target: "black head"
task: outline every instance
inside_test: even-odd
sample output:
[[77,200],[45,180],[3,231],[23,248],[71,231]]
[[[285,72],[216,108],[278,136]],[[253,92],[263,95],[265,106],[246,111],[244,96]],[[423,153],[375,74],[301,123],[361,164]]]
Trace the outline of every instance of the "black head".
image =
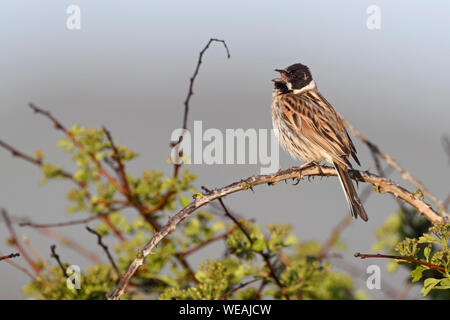
[[276,69],[281,75],[281,79],[285,81],[289,89],[294,90],[301,89],[310,84],[313,79],[308,67],[302,64],[298,63],[290,66],[282,70]]

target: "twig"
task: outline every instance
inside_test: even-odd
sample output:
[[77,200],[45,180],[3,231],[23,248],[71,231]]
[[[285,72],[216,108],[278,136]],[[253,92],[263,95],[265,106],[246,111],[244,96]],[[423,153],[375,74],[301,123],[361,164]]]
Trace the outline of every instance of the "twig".
[[[170,218],[167,224],[158,232],[156,232],[152,238],[138,254],[134,261],[131,263],[127,271],[123,276],[116,289],[110,299],[116,300],[125,292],[128,282],[134,274],[143,263],[146,256],[151,254],[156,245],[171,232],[175,231],[177,224],[181,222],[197,209],[215,200],[223,197],[229,194],[249,189],[262,184],[266,184],[273,185],[281,181],[289,179],[310,176],[336,176],[336,172],[334,168],[327,166],[315,166],[313,167],[300,169],[296,167],[281,171],[274,174],[254,176],[248,178],[219,189],[215,189],[209,194],[198,197],[192,202]],[[430,205],[424,202],[422,198],[416,196],[404,188],[387,179],[368,172],[364,172],[355,170],[350,170],[349,175],[353,179],[370,183],[377,187],[377,189],[383,192],[392,194],[416,208],[419,213],[423,215],[432,222],[444,223],[444,219],[435,212]]]
[[14,253],[4,256],[0,256],[0,261],[9,259],[17,257],[21,256],[20,255],[19,253]]
[[[340,258],[338,259],[333,259],[333,266],[334,266],[345,271],[353,276],[362,280],[365,282],[367,279],[367,275],[366,271],[356,266],[352,263],[347,262],[347,261]],[[395,288],[391,287],[389,281],[385,281],[382,288],[381,292],[385,297],[390,299],[394,299],[399,296],[399,292]]]
[[401,260],[412,262],[426,266],[430,269],[440,270],[445,272],[445,268],[444,267],[433,264],[420,260],[408,257],[395,255],[375,254],[362,254],[358,252],[354,256],[362,259],[371,258],[385,258]]
[[[48,111],[42,109],[36,106],[32,103],[29,103],[29,107],[37,114],[40,114],[48,118],[53,124],[56,130],[62,131],[71,142],[81,150],[83,150],[86,148],[78,141],[77,141],[73,134],[63,126],[63,124],[58,120]],[[89,153],[91,160],[96,164],[101,175],[102,175],[114,185],[121,193],[126,195],[125,191],[121,184],[108,173],[97,159],[93,153]],[[107,217],[102,217],[102,220],[112,229],[114,233],[121,241],[125,241],[125,239],[117,228],[111,223]],[[72,176],[73,180],[82,187],[85,185],[76,181]],[[87,192],[86,196],[89,201],[90,197]]]
[[[21,222],[18,225],[21,227],[45,228],[51,228],[60,227],[71,226],[81,224],[85,224],[89,222],[94,220],[99,219],[110,214],[112,212],[103,212],[105,213],[100,213],[94,216],[93,216],[83,219],[67,221],[68,222],[51,223],[43,224],[35,223],[31,221],[27,221]],[[115,211],[117,210],[113,210],[111,211]]]
[[214,242],[222,239],[226,239],[236,228],[237,227],[234,227],[222,234],[213,237],[187,250],[177,254],[181,257],[185,257],[194,253],[204,247]]
[[106,254],[112,266],[119,277],[121,276],[120,270],[118,268],[110,252],[109,251],[108,246],[105,245],[102,240],[102,236],[96,231],[92,229],[88,226],[86,226],[86,230],[91,233],[97,236],[97,241],[98,245],[100,245]]
[[[50,112],[42,109],[36,106],[32,103],[29,103],[29,106],[35,113],[40,114],[46,117],[53,122],[55,129],[62,131],[71,142],[81,150],[85,150],[85,146],[77,140],[73,134],[63,126],[61,122],[54,117]],[[100,174],[102,175],[109,181],[118,189],[120,193],[125,194],[127,193],[123,186],[106,171],[103,167],[98,159],[92,153],[88,153],[89,157],[91,158],[92,162],[96,164],[98,168]]]
[[112,138],[111,133],[105,128],[107,127],[103,127],[103,130],[107,138],[110,143],[113,150],[113,157],[112,157],[117,163],[118,168],[117,166],[118,173],[122,182],[122,184],[125,190],[127,195],[131,197],[131,191],[126,175],[125,166],[122,160],[121,159],[120,154]]
[[442,215],[450,219],[450,215],[445,209],[441,200],[438,199],[434,196],[431,193],[420,181],[415,178],[406,170],[401,167],[390,155],[385,153],[376,145],[365,137],[349,122],[345,121],[347,126],[355,136],[356,136],[369,147],[369,149],[377,154],[382,158],[391,166],[397,171],[401,173],[402,178],[408,181],[421,190],[423,194],[431,200],[435,204],[436,204],[441,211]]
[[260,278],[256,278],[251,280],[250,280],[246,282],[242,283],[236,287],[230,290],[223,295],[219,300],[224,300],[235,292],[255,282],[262,280],[264,281],[264,279]]
[[16,233],[12,225],[11,221],[7,212],[5,209],[1,209],[1,213],[8,229],[10,233],[11,237],[13,243],[24,258],[36,274],[37,275],[41,274],[40,273],[40,269],[38,266],[31,258],[22,246],[20,242],[17,237]]
[[103,262],[96,253],[89,250],[80,244],[73,240],[58,232],[55,229],[37,228],[35,230],[47,237],[51,238],[56,240],[63,245],[71,249],[88,260],[97,265],[103,264]]
[[59,256],[56,252],[56,245],[54,244],[50,246],[51,250],[51,257],[55,259],[57,262],[65,277],[68,277],[68,275],[66,271],[66,269],[61,261]]
[[[252,245],[253,241],[248,231],[239,221],[228,209],[225,205],[222,198],[218,198],[217,200],[218,200],[226,216],[233,221],[233,222],[243,233]],[[202,190],[203,190],[209,194],[213,192],[204,186],[201,186]]]
[[[259,253],[265,262],[269,270],[271,276],[274,280],[277,285],[280,289],[283,295],[287,299],[289,299],[284,289],[285,289],[284,285],[281,282],[275,272],[275,270],[270,260],[270,255],[265,252],[259,252]],[[228,209],[225,205],[222,198],[217,198],[224,211],[226,216],[229,217],[244,234],[248,240],[250,244],[253,244],[253,240],[249,233],[243,225],[230,213]],[[206,191],[207,193],[211,194],[210,190],[203,186],[202,185],[202,189]]]
[[[33,281],[34,281],[36,277],[29,271],[24,267],[20,265],[9,259],[6,259],[5,262],[6,263],[17,269],[27,275]],[[1,255],[2,255],[1,251],[0,254]]]
[[[17,157],[22,159],[30,163],[40,167],[44,164],[41,159],[35,158],[24,153],[13,147],[5,142],[4,142],[0,140],[0,146],[9,151],[10,151],[13,157]],[[83,188],[85,187],[85,184],[76,180],[70,172],[60,169],[58,174],[70,180],[80,187]]]
[[[188,117],[189,107],[190,100],[194,93],[193,89],[195,81],[200,69],[200,65],[202,64],[202,59],[204,54],[210,46],[212,42],[218,42],[222,43],[226,51],[228,60],[230,57],[230,53],[227,45],[225,41],[219,39],[211,38],[206,45],[200,52],[195,70],[191,78],[190,77],[190,82],[188,92],[186,98],[184,102],[184,111],[182,131],[179,138],[177,142],[172,143],[172,147],[176,147],[176,152],[177,158],[179,153],[179,145],[183,138],[184,132],[187,128],[187,121]],[[173,176],[177,178],[178,174],[181,164],[174,163],[174,172]]]
[[28,249],[45,269],[49,270],[49,266],[48,264],[39,253],[35,247],[32,244],[26,235],[25,234],[22,236],[22,240],[25,245]]

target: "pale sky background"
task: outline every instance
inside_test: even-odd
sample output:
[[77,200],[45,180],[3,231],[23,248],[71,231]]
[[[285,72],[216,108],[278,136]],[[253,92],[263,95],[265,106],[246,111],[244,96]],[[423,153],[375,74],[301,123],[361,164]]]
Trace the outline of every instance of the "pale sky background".
[[[72,169],[68,156],[54,147],[61,136],[45,118],[35,116],[26,106],[30,101],[50,111],[68,126],[77,123],[88,126],[107,125],[118,143],[129,146],[142,155],[130,164],[130,171],[136,175],[148,168],[171,173],[172,167],[166,163],[171,131],[181,126],[184,97],[199,53],[210,37],[226,39],[231,52],[231,59],[227,60],[222,45],[214,44],[206,54],[195,88],[189,119],[190,129],[194,120],[202,120],[204,128],[246,128],[271,129],[270,109],[273,69],[300,62],[309,66],[320,90],[341,114],[427,185],[438,198],[445,198],[449,191],[449,166],[441,144],[441,136],[449,132],[450,109],[448,103],[450,64],[450,5],[445,1],[227,1],[220,2],[206,1],[10,1],[0,2],[0,138],[31,155],[38,148],[43,149],[48,159]],[[229,207],[263,225],[272,222],[291,223],[300,240],[325,240],[331,230],[346,214],[347,206],[337,179],[331,178],[293,186],[281,183],[275,187],[259,186],[254,194],[242,192],[225,198]],[[39,222],[56,222],[73,219],[64,215],[68,205],[64,194],[73,186],[68,182],[55,182],[39,186],[41,174],[38,169],[0,149],[0,205],[16,216],[28,216]],[[369,264],[386,265],[382,260],[363,261],[353,258],[354,251],[369,252],[375,240],[375,231],[397,207],[390,196],[374,194],[366,204],[370,222],[355,221],[341,236],[349,245],[342,258],[363,273]],[[259,165],[195,165],[188,168],[199,176],[196,186],[220,187],[259,172]],[[0,299],[22,298],[21,288],[29,279],[2,261],[0,265]],[[103,258],[103,254],[81,225],[58,230],[87,245]],[[54,242],[28,229],[17,227],[17,232],[28,236],[43,255],[49,258],[49,246]],[[81,7],[81,30],[69,31],[66,27],[66,9],[72,3]],[[373,3],[381,7],[381,30],[368,30],[366,8]],[[354,138],[363,169],[375,167],[366,147]],[[393,274],[383,273],[382,283],[402,289],[405,272]],[[85,268],[89,264],[72,252],[59,246],[59,253],[66,260]],[[193,266],[215,254],[212,250],[203,250],[191,260]],[[283,168],[299,164],[280,149],[280,163]],[[413,191],[413,187],[394,174],[393,179]],[[2,239],[0,246],[1,253],[13,251]],[[0,238],[5,239],[8,232],[0,222]],[[374,298],[385,298],[380,292],[367,292]],[[356,281],[356,287],[365,289],[365,281]],[[421,297],[415,288],[408,297]]]

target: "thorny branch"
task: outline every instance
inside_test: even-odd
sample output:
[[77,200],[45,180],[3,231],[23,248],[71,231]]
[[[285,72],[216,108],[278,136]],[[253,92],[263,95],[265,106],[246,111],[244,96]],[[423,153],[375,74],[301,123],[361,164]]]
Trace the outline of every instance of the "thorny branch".
[[[136,258],[130,265],[127,271],[123,276],[116,289],[110,299],[117,300],[125,291],[129,281],[137,270],[143,265],[144,259],[147,255],[151,254],[156,245],[170,233],[176,229],[177,224],[184,220],[197,209],[215,200],[223,197],[229,194],[249,189],[262,184],[266,184],[273,185],[281,181],[294,178],[313,176],[336,176],[336,169],[326,166],[315,166],[309,168],[299,169],[296,167],[268,175],[253,176],[219,189],[215,189],[210,193],[197,198],[169,219],[168,223],[158,232],[154,234],[152,238],[142,250],[138,253]],[[401,199],[405,202],[416,208],[418,212],[432,222],[444,222],[444,219],[436,213],[430,205],[424,202],[422,198],[418,197],[404,188],[387,179],[365,171],[350,170],[349,174],[354,180],[371,183],[381,192],[386,193],[390,193]]]

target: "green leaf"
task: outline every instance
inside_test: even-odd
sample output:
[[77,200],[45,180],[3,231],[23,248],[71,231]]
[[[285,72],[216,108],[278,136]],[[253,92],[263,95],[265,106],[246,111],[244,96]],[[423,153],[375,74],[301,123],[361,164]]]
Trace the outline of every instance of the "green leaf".
[[424,248],[424,255],[426,259],[427,262],[429,262],[430,254],[432,250],[432,246],[430,243],[428,246]]
[[422,278],[423,272],[425,269],[426,271],[426,267],[422,265],[421,265],[412,270],[410,274],[412,278],[412,281],[413,283],[418,281]]
[[435,288],[438,289],[450,289],[450,278],[443,278],[445,279],[441,279],[440,284],[440,286]]
[[442,279],[429,278],[424,281],[424,286],[422,290],[421,291],[422,295],[425,296],[439,283]]
[[255,251],[261,251],[266,248],[266,242],[262,239],[256,239],[253,243],[251,247],[252,250]]
[[423,236],[419,237],[418,243],[438,243],[438,240],[433,236],[429,234],[424,234]]

